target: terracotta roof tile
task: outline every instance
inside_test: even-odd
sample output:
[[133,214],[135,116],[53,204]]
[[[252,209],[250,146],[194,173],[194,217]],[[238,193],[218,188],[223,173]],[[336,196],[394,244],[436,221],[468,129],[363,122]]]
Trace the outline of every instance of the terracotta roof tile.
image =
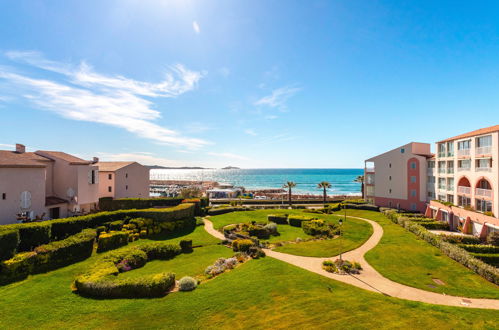
[[0,167],[46,167],[46,164],[52,160],[36,154],[32,152],[16,153],[18,152],[5,150],[0,150]]
[[99,162],[95,164],[99,167],[99,171],[103,171],[104,172],[108,171],[113,172],[117,170],[132,164],[137,163],[133,161],[117,161],[115,162]]
[[456,136],[443,140],[436,142],[439,143],[445,142],[476,136],[486,134],[494,132],[499,131],[499,125],[496,125],[485,128],[482,128],[477,130],[466,133]]
[[54,158],[61,159],[68,162],[72,165],[87,165],[92,163],[91,161],[87,161],[72,155],[63,152],[55,151],[48,151],[40,150],[35,152],[39,155],[41,155],[52,159]]

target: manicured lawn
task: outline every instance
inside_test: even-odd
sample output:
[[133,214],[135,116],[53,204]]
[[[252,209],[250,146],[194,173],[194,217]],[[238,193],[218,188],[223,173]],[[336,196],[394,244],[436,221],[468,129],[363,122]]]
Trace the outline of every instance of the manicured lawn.
[[39,329],[70,328],[86,329],[99,328],[173,328],[178,329],[273,328],[280,329],[299,328],[330,329],[334,327],[371,329],[375,328],[470,329],[494,329],[499,321],[499,311],[444,307],[401,300],[362,290],[318,275],[270,258],[251,261],[200,286],[194,292],[178,292],[159,299],[123,299],[99,300],[84,298],[70,291],[70,285],[75,275],[81,272],[93,261],[92,259],[52,272],[31,277],[27,280],[0,288],[0,302],[1,310],[0,327],[7,329],[20,329],[35,328]]
[[169,234],[163,233],[151,236],[145,239],[140,239],[132,244],[145,244],[149,243],[153,241],[167,241],[177,245],[180,241],[185,239],[193,241],[193,246],[202,246],[218,244],[220,243],[220,240],[216,238],[209,234],[205,231],[203,226],[197,226],[194,228],[188,228],[178,232]]
[[[378,222],[383,228],[384,234],[379,244],[365,255],[365,259],[384,276],[394,281],[407,285],[430,291],[459,296],[490,298],[499,299],[499,287],[489,282],[465,267],[446,256],[437,249],[400,226],[395,224],[379,212],[354,210],[349,210],[348,214],[371,219]],[[446,285],[439,285],[432,280],[437,279],[443,281]]]
[[[276,251],[302,256],[321,257],[329,257],[337,255],[341,252],[346,252],[356,248],[364,243],[372,235],[372,227],[365,221],[349,218],[343,225],[344,228],[342,237],[329,240],[302,242],[295,244],[287,244],[283,246],[275,248]],[[256,210],[258,211],[237,212],[216,216],[210,217],[210,221],[214,223],[215,228],[220,229],[227,225],[237,223],[256,221],[266,223],[268,214],[285,214],[283,213],[305,215],[315,217],[337,224],[340,217],[332,215],[327,215],[308,213],[298,210]],[[289,241],[293,241],[298,237],[304,239],[313,237],[305,234],[301,228],[285,225],[278,225],[279,236],[273,236],[268,241],[272,243]]]

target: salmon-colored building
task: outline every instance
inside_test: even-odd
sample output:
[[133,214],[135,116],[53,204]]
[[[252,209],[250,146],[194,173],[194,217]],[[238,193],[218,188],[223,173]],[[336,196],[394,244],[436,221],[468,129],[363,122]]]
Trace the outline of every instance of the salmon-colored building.
[[0,224],[14,223],[22,219],[47,219],[64,217],[87,212],[96,208],[98,200],[98,167],[90,161],[86,161],[79,158],[62,152],[46,151],[27,152],[22,144],[16,144],[16,151],[0,150]]
[[427,159],[433,156],[430,151],[430,144],[413,142],[371,158],[365,161],[365,195],[367,200],[371,203],[379,206],[386,207],[423,212],[426,210],[427,198]]
[[126,198],[149,198],[149,169],[146,167],[136,162],[105,162],[99,161],[96,165],[99,169],[99,197]]

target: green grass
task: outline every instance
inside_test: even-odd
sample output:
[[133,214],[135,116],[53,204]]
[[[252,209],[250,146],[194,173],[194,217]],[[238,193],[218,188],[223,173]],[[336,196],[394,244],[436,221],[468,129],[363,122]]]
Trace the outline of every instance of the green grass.
[[[320,257],[330,257],[352,250],[363,244],[372,235],[372,227],[365,221],[354,219],[347,219],[343,226],[344,228],[342,237],[329,240],[302,242],[295,244],[287,244],[283,246],[274,249],[280,252],[303,256]],[[272,209],[270,210],[261,210],[242,212],[236,212],[210,217],[210,221],[214,222],[214,227],[220,230],[226,225],[238,223],[247,223],[254,221],[266,223],[268,214],[292,214],[305,215],[322,219],[338,225],[339,216],[308,213],[298,210],[280,210]],[[298,237],[303,239],[312,238],[312,236],[305,234],[301,228],[285,225],[278,225],[278,231],[281,235],[271,237],[268,241],[272,243],[291,241],[295,241]]]
[[178,329],[273,328],[277,329],[300,328],[329,329],[335,327],[372,329],[371,328],[428,328],[448,329],[459,328],[474,329],[494,329],[499,321],[499,311],[438,306],[396,299],[370,292],[329,279],[271,258],[254,260],[203,284],[192,292],[176,292],[159,299],[123,299],[99,300],[84,298],[70,291],[70,285],[75,275],[81,272],[94,260],[92,259],[48,273],[34,276],[24,281],[0,288],[0,302],[1,310],[0,327],[7,329],[22,329],[35,328],[39,329],[70,328],[81,329],[104,328],[174,328]]
[[209,234],[205,231],[203,226],[197,226],[193,228],[187,228],[177,232],[173,233],[162,233],[155,235],[150,236],[144,239],[137,240],[132,244],[145,244],[149,243],[153,241],[167,241],[173,244],[178,244],[180,241],[185,239],[193,241],[193,246],[202,246],[219,244],[220,240],[216,238]]
[[[384,233],[380,243],[366,254],[365,259],[378,271],[384,276],[396,282],[429,291],[459,296],[499,299],[499,287],[491,283],[467,268],[446,256],[438,249],[391,221],[381,213],[371,211],[349,210],[349,215],[362,217],[374,220],[383,227]],[[440,279],[446,285],[437,285],[432,279]]]

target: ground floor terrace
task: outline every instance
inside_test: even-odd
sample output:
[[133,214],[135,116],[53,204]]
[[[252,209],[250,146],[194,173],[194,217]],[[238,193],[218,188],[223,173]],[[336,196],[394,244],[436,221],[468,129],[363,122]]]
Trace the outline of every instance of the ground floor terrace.
[[434,218],[438,220],[448,222],[451,230],[458,230],[466,234],[471,234],[484,239],[492,232],[499,231],[499,218],[494,217],[483,213],[468,209],[462,206],[456,206],[448,202],[432,201],[426,207],[425,216]]

